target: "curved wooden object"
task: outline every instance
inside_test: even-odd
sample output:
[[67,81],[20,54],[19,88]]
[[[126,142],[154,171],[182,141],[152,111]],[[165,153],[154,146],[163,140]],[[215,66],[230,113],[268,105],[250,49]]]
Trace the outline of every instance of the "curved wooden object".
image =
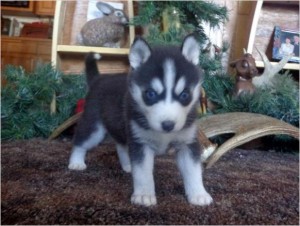
[[250,141],[254,139],[268,135],[272,135],[283,134],[291,136],[299,140],[299,128],[298,128],[287,123],[271,117],[259,114],[251,113],[236,112],[234,113],[228,113],[220,114],[204,117],[199,120],[199,124],[200,130],[202,130],[207,137],[212,137],[217,135],[224,134],[234,133],[235,135],[229,139],[217,148],[214,153],[205,160],[206,168],[210,167],[224,154],[230,150],[234,148]]
[[[213,115],[201,118],[199,121],[199,130],[198,137],[205,153],[202,153],[202,161],[206,164],[206,168],[210,167],[223,155],[230,150],[254,139],[268,135],[284,134],[289,135],[299,140],[299,130],[298,128],[287,123],[271,117],[259,114],[239,112],[228,113]],[[59,135],[66,129],[77,122],[83,113],[80,112],[68,119],[61,125],[50,135],[49,140],[56,138]],[[218,147],[210,142],[208,138],[223,134],[236,134]]]
[[57,137],[65,130],[76,123],[77,123],[81,116],[83,112],[80,112],[72,116],[68,119],[66,121],[53,131],[51,135],[50,135],[48,139],[51,140],[56,138]]

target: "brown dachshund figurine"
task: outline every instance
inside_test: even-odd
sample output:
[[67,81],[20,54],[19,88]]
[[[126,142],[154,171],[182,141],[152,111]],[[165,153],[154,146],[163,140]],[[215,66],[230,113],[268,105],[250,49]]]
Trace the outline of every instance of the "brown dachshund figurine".
[[255,89],[254,85],[252,83],[252,79],[253,77],[258,75],[258,71],[256,67],[255,60],[251,54],[247,53],[245,53],[242,58],[238,59],[237,60],[230,63],[230,66],[236,69],[236,78],[235,91],[235,95],[239,95],[242,93],[250,93],[250,94],[254,93]]

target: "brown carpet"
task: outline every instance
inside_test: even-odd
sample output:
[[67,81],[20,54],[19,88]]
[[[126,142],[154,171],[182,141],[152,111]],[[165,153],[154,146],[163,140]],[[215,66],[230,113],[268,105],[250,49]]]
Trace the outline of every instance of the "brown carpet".
[[1,224],[131,224],[264,224],[292,224],[299,225],[299,159],[297,154],[269,152],[265,151],[234,149],[227,154],[210,169],[205,170],[204,177],[205,186],[214,199],[214,203],[208,207],[197,207],[189,205],[186,201],[182,183],[173,156],[158,157],[156,161],[155,176],[158,205],[148,208],[131,205],[129,201],[132,189],[131,176],[120,169],[114,146],[107,144],[100,146],[97,151],[90,152],[87,157],[88,169],[83,172],[75,172],[67,170],[67,164],[71,147],[70,141],[49,141],[40,139],[34,139],[29,141],[7,142],[2,142],[1,165],[1,216]]

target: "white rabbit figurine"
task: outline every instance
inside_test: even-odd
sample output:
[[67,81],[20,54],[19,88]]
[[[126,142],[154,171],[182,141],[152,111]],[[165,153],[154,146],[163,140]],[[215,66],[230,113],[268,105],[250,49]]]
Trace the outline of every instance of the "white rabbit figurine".
[[81,44],[88,46],[110,47],[113,48],[119,47],[119,43],[124,35],[125,31],[125,27],[128,23],[128,19],[123,10],[119,10],[106,3],[102,2],[97,2],[96,7],[105,15],[101,18],[98,18],[87,21],[83,27],[82,27],[79,39]]

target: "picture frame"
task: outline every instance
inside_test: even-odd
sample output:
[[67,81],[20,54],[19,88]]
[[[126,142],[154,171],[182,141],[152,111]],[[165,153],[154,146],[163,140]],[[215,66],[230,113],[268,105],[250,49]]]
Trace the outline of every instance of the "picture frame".
[[284,55],[291,55],[291,57],[288,62],[299,63],[300,63],[299,50],[299,31],[292,30],[282,29],[278,26],[275,26],[274,31],[274,36],[272,52],[272,58],[276,60],[280,60],[282,59]]

